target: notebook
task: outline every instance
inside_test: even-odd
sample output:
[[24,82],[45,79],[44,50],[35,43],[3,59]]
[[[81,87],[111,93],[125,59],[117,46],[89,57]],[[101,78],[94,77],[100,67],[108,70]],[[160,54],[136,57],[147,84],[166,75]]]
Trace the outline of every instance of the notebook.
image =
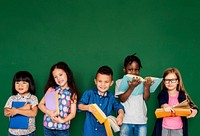
[[[28,128],[29,118],[30,117],[26,116],[23,115],[18,114],[12,117],[10,117],[10,119],[9,128],[18,129],[26,129]],[[23,106],[25,106],[23,105],[27,102],[21,102],[13,101],[12,103],[12,107],[19,108]],[[29,101],[28,104],[30,104]]]
[[45,94],[45,104],[47,109],[50,110],[56,110],[56,111],[59,115],[59,106],[58,97],[59,97],[57,92],[55,91],[51,91],[53,92],[49,92]]

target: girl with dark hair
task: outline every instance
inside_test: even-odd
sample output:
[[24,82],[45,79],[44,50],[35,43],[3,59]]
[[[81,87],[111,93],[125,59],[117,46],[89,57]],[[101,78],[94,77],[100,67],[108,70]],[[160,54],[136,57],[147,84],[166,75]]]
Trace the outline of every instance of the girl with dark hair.
[[[9,98],[4,108],[4,115],[11,118],[17,116],[21,115],[29,117],[28,119],[28,123],[27,128],[23,128],[19,127],[21,122],[13,122],[15,123],[15,127],[11,127],[10,125],[9,132],[9,136],[21,135],[30,136],[34,136],[35,134],[36,127],[35,126],[35,117],[37,114],[38,109],[37,104],[38,106],[38,100],[36,96],[35,95],[35,86],[34,81],[32,76],[29,72],[25,71],[20,71],[16,73],[13,79],[12,86],[12,94],[14,94],[10,97]],[[18,108],[14,107],[13,108],[13,103],[19,103],[22,102],[23,104],[23,106]]]
[[[57,63],[51,67],[48,80],[45,87],[45,95],[40,102],[39,105],[40,110],[45,113],[43,122],[44,128],[44,135],[47,136],[53,136],[51,135],[59,136],[61,135],[65,136],[69,136],[70,121],[75,117],[76,113],[76,105],[78,98],[79,94],[76,86],[73,74],[71,70],[67,64],[63,62],[59,62]],[[50,92],[56,92],[58,95],[58,105],[59,109],[57,110],[52,110],[48,108],[47,107],[47,97],[45,97],[48,93],[52,93]]]

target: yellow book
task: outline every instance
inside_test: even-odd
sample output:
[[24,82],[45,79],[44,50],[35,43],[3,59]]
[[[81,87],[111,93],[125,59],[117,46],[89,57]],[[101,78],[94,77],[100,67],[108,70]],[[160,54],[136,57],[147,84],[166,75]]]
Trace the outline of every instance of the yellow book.
[[106,117],[105,113],[99,108],[97,104],[91,104],[92,108],[95,112],[92,112],[92,113],[95,117],[102,125],[103,122],[106,130],[107,136],[113,136],[113,133],[111,127],[112,126],[114,132],[115,132],[119,131],[119,127],[116,122],[116,118],[114,116],[110,116]]
[[92,108],[95,112],[92,112],[92,113],[95,117],[101,124],[104,123],[107,118],[104,112],[99,108],[97,104],[91,104]]
[[160,108],[156,109],[155,114],[157,119],[158,118],[168,117],[179,116],[189,116],[191,113],[191,111],[187,100],[184,100],[184,101],[178,104],[173,107],[174,112],[165,112],[163,108]]
[[155,112],[156,118],[170,117],[179,116],[189,116],[191,114],[191,110],[190,109],[180,108],[173,108],[175,112],[165,112],[163,108],[158,108],[158,110],[157,108]]
[[106,131],[107,136],[113,136],[113,134],[111,128],[110,123],[108,119],[106,119],[104,123],[104,124]]

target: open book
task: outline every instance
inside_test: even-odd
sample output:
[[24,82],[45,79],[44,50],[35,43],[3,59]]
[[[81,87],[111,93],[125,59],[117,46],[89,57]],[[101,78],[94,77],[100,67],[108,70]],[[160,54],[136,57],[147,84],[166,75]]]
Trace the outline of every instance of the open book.
[[[12,117],[10,117],[9,128],[18,129],[28,129],[29,118],[30,117],[26,116],[20,114],[18,114]],[[18,108],[23,107],[26,102],[22,102],[14,101],[12,103],[12,107]],[[30,104],[29,101],[28,104]]]
[[[123,92],[127,91],[128,87],[129,87],[128,82],[129,81],[131,81],[137,78],[139,78],[141,82],[140,84],[135,87],[132,93],[132,95],[136,95],[143,94],[144,90],[144,82],[147,80],[142,78],[142,77],[129,74],[125,75],[124,75],[121,82],[119,86],[119,90]],[[151,78],[151,79],[153,83],[150,88],[150,92],[153,93],[157,88],[161,82],[162,80],[162,78],[152,77],[145,77],[147,78]]]
[[117,125],[116,117],[113,116],[111,115],[107,117],[110,124],[114,132],[119,132],[120,130],[120,128],[118,124]]
[[59,104],[58,100],[59,96],[58,97],[58,92],[54,91],[50,92],[49,92],[45,94],[45,105],[48,110],[56,110],[57,114],[59,114]]
[[155,112],[156,118],[170,117],[179,116],[189,116],[191,113],[190,107],[189,106],[187,100],[184,101],[173,107],[174,112],[165,112],[163,108],[157,108]]
[[111,128],[112,128],[114,132],[118,132],[119,130],[119,126],[117,125],[116,118],[113,116],[109,116],[107,117],[103,111],[99,108],[97,104],[91,104],[92,107],[95,112],[92,112],[92,113],[95,117],[102,125],[103,122],[106,130],[107,136],[113,136],[113,134]]

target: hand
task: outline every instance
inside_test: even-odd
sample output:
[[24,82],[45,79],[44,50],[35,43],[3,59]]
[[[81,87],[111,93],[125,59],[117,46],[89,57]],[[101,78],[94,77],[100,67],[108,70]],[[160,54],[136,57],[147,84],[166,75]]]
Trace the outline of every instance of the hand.
[[16,115],[17,113],[18,115],[17,110],[16,108],[11,108],[9,109],[8,110],[8,115],[12,117]]
[[141,83],[140,78],[136,77],[133,77],[132,81],[128,81],[129,88],[132,90],[138,85]]
[[88,104],[88,111],[92,113],[95,113],[95,111],[90,104],[89,106]]
[[61,124],[65,123],[64,119],[59,116],[58,117],[54,117],[54,120],[53,121],[57,123],[61,123]]
[[195,117],[197,113],[197,109],[191,109],[192,113],[188,116],[187,117],[187,118],[191,118]]
[[165,112],[175,112],[172,107],[167,104],[163,104],[163,106],[162,106]]
[[118,125],[121,125],[123,122],[123,115],[118,115],[116,119]]
[[56,110],[48,110],[47,113],[50,117],[53,121],[55,117],[59,115],[58,114]]
[[148,78],[145,78],[144,85],[145,88],[150,88],[150,86],[154,84],[154,83],[150,77],[146,77]]
[[27,103],[29,102],[26,102],[23,107],[19,108],[22,109],[28,110],[32,109],[32,105],[30,104]]

